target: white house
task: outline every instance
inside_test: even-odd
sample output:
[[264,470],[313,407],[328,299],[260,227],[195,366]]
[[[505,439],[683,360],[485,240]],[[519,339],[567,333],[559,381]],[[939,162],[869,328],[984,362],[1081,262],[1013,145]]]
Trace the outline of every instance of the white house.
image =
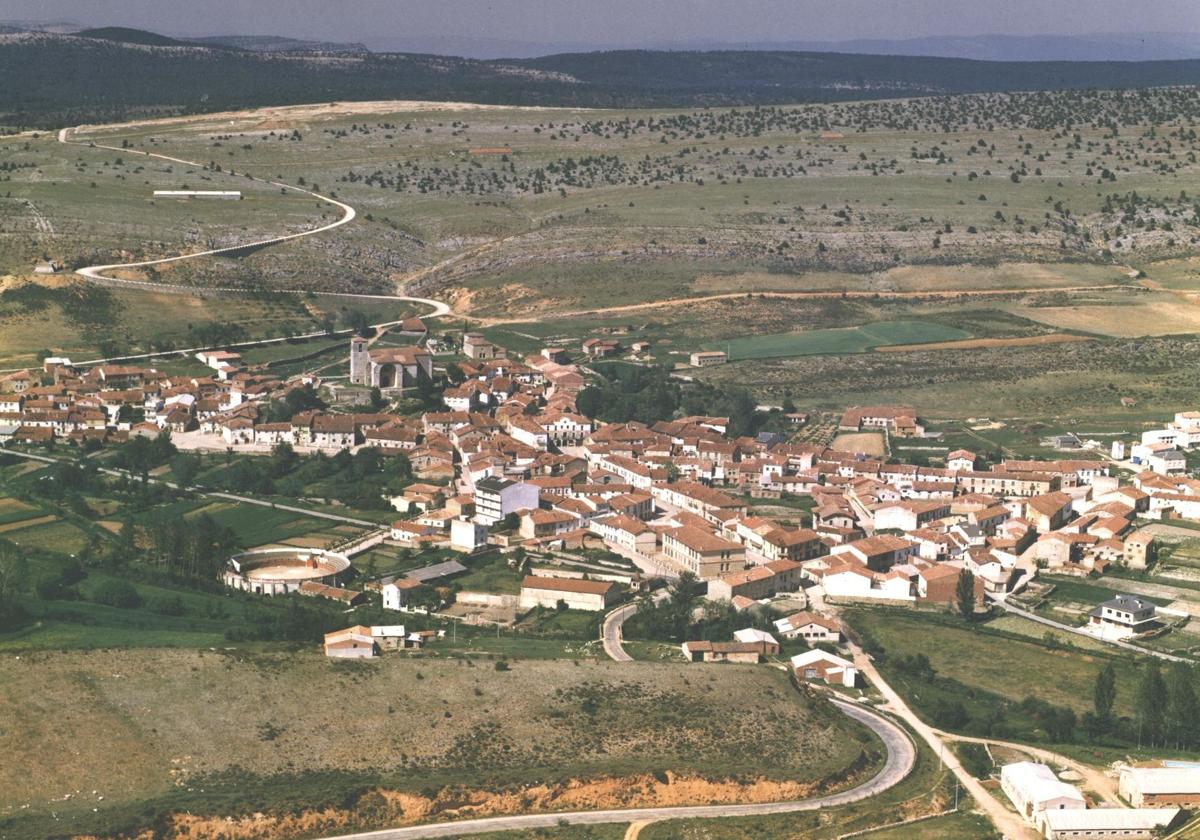
[[393,610],[402,610],[407,608],[411,591],[421,585],[419,581],[408,578],[398,578],[382,586],[381,591],[383,608]]
[[807,611],[802,611],[775,621],[776,630],[785,638],[800,638],[811,644],[819,642],[836,643],[840,640],[841,630],[839,623],[832,619]]
[[450,545],[453,549],[470,552],[487,543],[487,526],[464,517],[452,520],[450,524]]

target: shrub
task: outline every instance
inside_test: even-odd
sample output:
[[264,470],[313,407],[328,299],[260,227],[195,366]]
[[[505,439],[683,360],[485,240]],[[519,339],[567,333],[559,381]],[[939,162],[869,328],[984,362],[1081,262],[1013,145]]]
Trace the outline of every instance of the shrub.
[[125,609],[132,609],[141,605],[141,597],[135,588],[128,581],[120,580],[108,580],[97,586],[92,595],[92,600],[97,603]]

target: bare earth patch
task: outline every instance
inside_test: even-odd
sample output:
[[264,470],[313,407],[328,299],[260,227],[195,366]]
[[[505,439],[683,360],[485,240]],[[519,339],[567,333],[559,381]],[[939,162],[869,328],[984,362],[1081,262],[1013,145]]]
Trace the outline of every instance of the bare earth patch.
[[875,432],[863,432],[861,433],[847,433],[837,435],[831,444],[831,448],[837,451],[861,453],[876,456],[882,456],[886,454],[885,442],[882,434]]
[[1200,307],[1172,295],[1171,299],[1130,305],[1051,307],[1018,307],[1013,310],[1015,314],[1056,327],[1096,333],[1108,336],[1128,338],[1133,337],[1200,333]]
[[1054,334],[1008,338],[969,339],[954,341],[899,345],[888,345],[875,348],[876,352],[897,353],[930,350],[955,350],[1023,346],[1090,341],[1090,337],[1068,334],[1056,333]]

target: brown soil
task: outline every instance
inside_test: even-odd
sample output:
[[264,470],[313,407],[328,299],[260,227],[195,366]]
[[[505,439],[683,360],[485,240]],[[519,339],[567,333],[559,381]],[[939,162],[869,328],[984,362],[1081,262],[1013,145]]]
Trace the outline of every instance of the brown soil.
[[0,525],[0,532],[4,532],[22,529],[51,522],[56,521],[58,517],[52,514],[39,517],[31,518],[8,523]]
[[817,785],[761,780],[749,782],[707,780],[699,777],[678,777],[667,772],[662,780],[646,775],[538,785],[498,793],[472,789],[446,788],[433,797],[379,788],[366,793],[353,809],[326,808],[285,815],[257,814],[236,818],[175,814],[172,819],[172,836],[181,840],[286,840],[291,837],[343,832],[387,826],[395,827],[430,822],[541,812],[675,806],[705,804],[762,803],[806,798],[817,793]]
[[884,346],[875,348],[876,352],[896,353],[931,350],[952,350],[1041,345],[1060,343],[1092,341],[1090,337],[1068,334],[1054,334],[1009,338],[970,339],[953,341]]

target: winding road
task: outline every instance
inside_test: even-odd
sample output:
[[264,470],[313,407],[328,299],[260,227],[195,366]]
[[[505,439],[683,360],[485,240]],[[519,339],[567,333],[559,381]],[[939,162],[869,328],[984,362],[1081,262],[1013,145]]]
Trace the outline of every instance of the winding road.
[[[916,763],[916,746],[902,728],[882,715],[860,705],[834,698],[830,701],[847,716],[872,730],[881,740],[887,753],[883,768],[870,779],[850,789],[825,796],[787,802],[624,809],[505,816],[417,826],[346,835],[335,840],[413,840],[417,838],[451,837],[495,831],[553,827],[565,824],[589,825],[636,822],[640,824],[669,819],[737,817],[801,812],[844,805],[868,799],[890,789],[907,777]],[[199,291],[246,292],[241,288],[207,287],[201,290],[192,287],[112,277],[112,272],[248,251],[330,231],[350,222],[357,216],[353,207],[328,196],[276,181],[264,181],[281,189],[306,195],[339,208],[343,214],[336,221],[308,230],[219,248],[149,260],[89,266],[78,269],[75,274],[94,282],[194,294]],[[603,632],[605,652],[617,662],[633,661],[621,645],[620,625],[638,608],[632,604],[620,607],[605,618]],[[75,128],[64,128],[57,135],[61,143],[139,155],[203,169],[203,164],[171,156],[74,139]],[[400,296],[325,293],[339,296],[410,302],[429,306],[432,311],[427,317],[440,317],[450,313],[450,306],[434,299]],[[206,495],[256,504],[266,504],[248,497],[210,492]],[[321,512],[286,507],[299,513],[346,521],[356,521]],[[309,294],[309,290],[277,290],[283,293]],[[34,460],[54,462],[53,458],[27,456]],[[270,339],[241,346],[280,340]]]
[[886,791],[907,777],[914,765],[916,756],[915,746],[903,730],[886,718],[859,705],[835,699],[833,703],[849,717],[871,729],[883,742],[888,753],[884,767],[871,779],[851,789],[831,795],[790,802],[598,810],[495,817],[342,835],[328,840],[411,840],[452,837],[489,832],[555,827],[568,823],[574,825],[591,825],[685,819],[739,817],[802,812],[841,806],[870,798]]
[[[331,231],[354,220],[357,214],[353,207],[329,196],[277,181],[256,179],[247,174],[248,179],[278,187],[283,190],[305,195],[339,208],[343,213],[337,220],[308,230],[266,238],[224,247],[154,259],[83,267],[76,270],[76,274],[91,281],[112,285],[195,294],[202,292],[223,292],[246,293],[246,288],[208,286],[201,288],[184,285],[125,279],[111,276],[112,271],[149,267],[205,257],[236,253],[270,246]],[[331,296],[372,300],[407,302],[430,307],[431,311],[422,317],[437,318],[450,314],[451,308],[447,303],[435,299],[410,296],[331,292],[315,292],[304,289],[279,289],[271,291],[282,294]],[[75,139],[74,135],[81,127],[60,129],[57,136],[59,143],[145,156],[183,165],[204,168],[204,164],[163,154]],[[239,343],[238,347],[248,347],[288,340],[284,338]],[[196,352],[212,348],[198,347],[166,354],[147,354],[143,357],[170,355],[180,352]],[[326,333],[312,333],[290,338],[320,338]],[[111,361],[105,359],[89,362],[93,364]],[[124,356],[117,359],[131,359],[136,357]],[[391,322],[374,326],[391,326]]]

